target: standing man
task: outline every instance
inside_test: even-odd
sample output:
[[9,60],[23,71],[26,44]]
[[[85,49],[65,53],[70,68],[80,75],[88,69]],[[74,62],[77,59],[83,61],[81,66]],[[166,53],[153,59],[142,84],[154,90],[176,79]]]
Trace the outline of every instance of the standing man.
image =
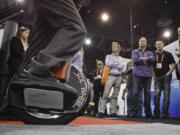
[[143,89],[144,93],[144,100],[145,114],[147,118],[151,118],[152,116],[151,108],[150,104],[151,100],[151,92],[150,92],[152,76],[152,66],[154,61],[154,57],[152,52],[147,50],[147,40],[145,37],[141,37],[139,40],[139,48],[132,51],[132,55],[133,67],[133,92],[132,99],[133,105],[132,112],[133,110],[133,115],[130,116],[133,117],[137,117],[138,113],[139,105],[139,95],[142,89]]
[[105,111],[107,102],[109,97],[109,95],[112,89],[113,86],[114,88],[112,94],[112,96],[110,98],[110,112],[112,117],[117,117],[117,100],[119,93],[122,80],[122,76],[124,73],[126,69],[126,64],[123,62],[124,60],[125,59],[118,55],[120,53],[122,49],[119,43],[115,42],[112,42],[112,52],[114,52],[110,55],[107,55],[105,61],[106,66],[108,66],[110,68],[109,77],[105,85],[105,89],[103,94],[100,109],[100,116],[104,116]]
[[157,51],[155,53],[155,62],[153,67],[154,71],[155,85],[155,97],[154,101],[155,103],[154,116],[155,118],[159,118],[160,116],[160,102],[161,92],[164,91],[164,95],[163,110],[162,117],[164,118],[168,118],[169,114],[168,112],[169,108],[170,100],[170,89],[171,77],[172,79],[171,73],[174,71],[175,67],[175,62],[174,58],[170,52],[166,51],[163,49],[164,45],[164,42],[161,40],[157,40],[156,43],[156,47]]

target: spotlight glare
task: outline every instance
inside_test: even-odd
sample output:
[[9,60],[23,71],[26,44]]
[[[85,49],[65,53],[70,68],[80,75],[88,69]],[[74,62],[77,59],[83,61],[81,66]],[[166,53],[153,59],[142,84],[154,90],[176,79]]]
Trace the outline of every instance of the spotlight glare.
[[107,13],[103,13],[101,16],[102,21],[105,22],[109,20],[109,15]]
[[162,35],[166,38],[169,38],[171,35],[171,31],[167,30],[163,32],[165,33]]
[[21,3],[25,2],[23,1],[25,0],[16,0],[16,2]]
[[91,40],[92,39],[89,38],[85,39],[85,43],[86,45],[90,45],[91,44]]

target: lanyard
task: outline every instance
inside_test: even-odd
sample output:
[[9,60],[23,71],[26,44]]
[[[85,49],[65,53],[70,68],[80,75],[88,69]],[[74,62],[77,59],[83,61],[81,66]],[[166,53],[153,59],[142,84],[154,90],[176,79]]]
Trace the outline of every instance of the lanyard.
[[[156,56],[157,63],[159,63],[159,57],[157,53]],[[161,58],[160,63],[162,63],[164,58],[164,53]]]
[[118,56],[114,55],[112,55],[111,59],[113,62],[114,63],[118,63],[120,60],[119,54]]

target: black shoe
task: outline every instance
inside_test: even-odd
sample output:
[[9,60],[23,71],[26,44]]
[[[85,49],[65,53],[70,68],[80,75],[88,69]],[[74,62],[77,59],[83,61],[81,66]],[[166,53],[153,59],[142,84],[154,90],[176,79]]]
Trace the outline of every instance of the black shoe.
[[18,75],[17,74],[15,78],[12,82],[11,80],[11,84],[15,84],[20,85],[24,87],[28,87],[37,86],[37,84],[39,88],[45,88],[58,89],[65,90],[69,92],[75,94],[73,95],[78,95],[78,92],[74,88],[67,85],[65,84],[67,83],[62,82],[56,78],[50,75],[45,76],[41,76],[28,71],[27,69],[23,69]]
[[1,105],[0,106],[0,113],[6,111],[8,104],[8,99],[6,98],[4,98]]
[[[38,62],[36,57],[34,57],[31,59],[31,63],[26,66],[25,68],[30,72],[39,76],[50,77],[55,78],[60,81],[66,83],[68,82],[71,70],[71,64],[70,60],[62,60],[59,64],[57,69],[57,67],[52,69],[50,69],[46,67],[42,66],[43,65]],[[40,59],[39,57],[38,59]]]
[[156,108],[155,110],[154,108],[154,115],[153,115],[155,119],[159,119],[160,117],[160,110]]
[[160,115],[158,114],[154,114],[154,116],[152,116],[156,119],[159,119],[160,117]]
[[153,119],[153,116],[151,115],[146,115],[146,118],[149,119]]
[[128,114],[127,117],[130,118],[136,118],[137,116],[133,114]]
[[102,118],[106,116],[105,113],[100,112],[98,115],[99,118]]
[[118,115],[115,113],[113,113],[109,116],[113,118],[118,118]]
[[163,113],[161,117],[162,119],[166,119],[170,116],[168,114],[164,113]]

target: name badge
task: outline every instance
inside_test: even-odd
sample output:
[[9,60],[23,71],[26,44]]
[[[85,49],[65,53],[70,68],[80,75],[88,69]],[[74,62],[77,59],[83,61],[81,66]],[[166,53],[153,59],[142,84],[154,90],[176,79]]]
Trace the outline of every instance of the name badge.
[[156,66],[157,69],[162,69],[162,63],[157,63]]

